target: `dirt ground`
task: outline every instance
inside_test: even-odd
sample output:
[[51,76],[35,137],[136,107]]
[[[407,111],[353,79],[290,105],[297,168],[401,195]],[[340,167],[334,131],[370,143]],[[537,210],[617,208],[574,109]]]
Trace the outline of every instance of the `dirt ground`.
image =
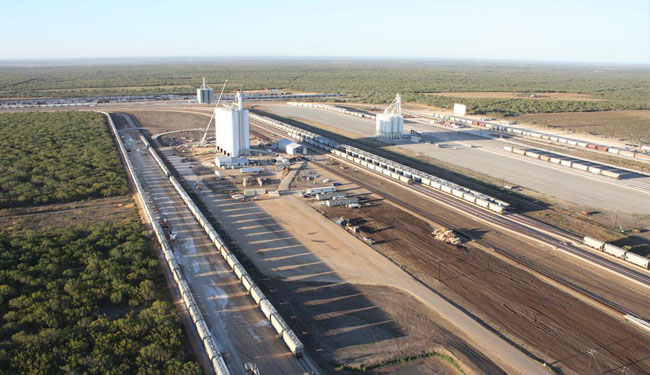
[[[154,135],[160,133],[184,129],[205,129],[208,124],[209,119],[201,115],[194,113],[171,112],[159,111],[129,109],[129,113],[133,115],[139,124],[146,124],[146,128],[150,135]],[[211,129],[214,130],[213,123]]]
[[578,133],[605,137],[617,140],[645,144],[650,144],[650,111],[636,110],[628,111],[591,112],[571,113],[558,113],[536,114],[521,115],[513,119],[521,123],[529,123],[536,126],[547,128],[571,131]]
[[0,210],[0,227],[9,232],[19,232],[31,230],[37,230],[43,233],[55,232],[63,228],[74,229],[87,228],[91,225],[108,222],[115,223],[133,220],[133,212],[137,209],[131,196],[120,196],[116,197],[97,199],[59,204],[42,205],[33,207]]
[[647,336],[639,335],[637,329],[541,281],[533,275],[500,260],[470,241],[460,248],[434,240],[431,234],[431,225],[391,205],[376,203],[352,212],[346,208],[334,208],[324,209],[328,217],[333,220],[342,216],[354,218],[362,227],[377,243],[374,247],[426,282],[439,288],[443,284],[442,293],[482,319],[535,355],[547,361],[565,373],[584,374],[590,361],[586,353],[594,345],[605,349],[599,353],[599,364],[602,368],[610,370],[635,362],[634,367],[628,366],[634,373],[643,374],[650,370],[650,361],[638,361],[650,355]]
[[[597,98],[590,94],[568,93],[533,93],[511,92],[442,92],[438,93],[429,93],[426,95],[447,96],[465,98],[487,98],[510,99],[514,99],[518,98],[523,99],[548,100],[560,100],[583,101],[601,101],[604,99]],[[530,96],[534,94],[534,98]]]
[[[356,241],[349,242],[349,235],[319,215],[318,218],[334,229],[321,227],[318,220],[310,222],[308,218],[318,214],[306,205],[301,199],[291,195],[284,197],[258,197],[257,201],[234,202],[229,197],[220,195],[210,199],[218,206],[218,219],[222,226],[246,253],[263,275],[260,283],[291,325],[309,346],[315,348],[313,357],[319,364],[335,373],[346,373],[335,369],[343,365],[356,367],[367,366],[404,357],[433,352],[448,353],[457,358],[467,373],[504,374],[493,362],[468,345],[454,333],[448,322],[415,298],[399,289],[376,284],[378,275],[370,272],[359,278],[351,277],[359,261],[356,246],[366,246]],[[228,194],[241,187],[233,183],[239,178],[227,178],[218,182],[209,177],[206,170],[202,181],[213,191],[222,191]],[[320,257],[311,254],[309,250],[324,253],[348,255],[354,262],[342,267],[329,268]],[[446,365],[438,367],[439,373],[458,374],[454,368]],[[322,184],[297,180],[296,185],[314,187]],[[319,179],[334,177],[319,171]],[[392,365],[396,373],[401,373],[402,365]],[[430,359],[425,366],[435,367],[436,361]],[[198,156],[193,164],[202,162]],[[343,257],[338,262],[346,263]]]
[[[308,345],[314,348],[320,363],[334,372],[342,374],[355,372],[345,370],[342,365],[353,367],[370,366],[388,360],[429,352],[454,352],[459,358],[461,363],[472,363],[480,369],[478,373],[501,374],[500,370],[457,337],[454,333],[438,324],[431,316],[431,310],[408,294],[398,289],[384,286],[369,286],[333,283],[288,282],[270,278],[267,285],[274,290],[274,298],[280,302],[279,307],[283,315],[292,317],[292,321],[303,334]],[[408,362],[369,372],[380,374],[402,374],[410,367],[417,367],[417,363]],[[458,370],[440,361],[428,361],[427,367],[440,374],[459,374]],[[468,369],[466,373],[474,373]]]

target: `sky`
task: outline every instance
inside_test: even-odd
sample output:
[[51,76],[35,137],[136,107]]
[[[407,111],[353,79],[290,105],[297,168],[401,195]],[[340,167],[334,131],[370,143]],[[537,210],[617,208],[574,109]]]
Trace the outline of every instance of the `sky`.
[[0,60],[129,57],[232,56],[282,56],[465,59],[629,63],[650,64],[650,0],[492,0],[488,1],[468,0],[396,0],[392,1],[340,0],[315,1],[305,0],[249,0],[245,1],[199,0],[186,1],[112,0],[0,0]]

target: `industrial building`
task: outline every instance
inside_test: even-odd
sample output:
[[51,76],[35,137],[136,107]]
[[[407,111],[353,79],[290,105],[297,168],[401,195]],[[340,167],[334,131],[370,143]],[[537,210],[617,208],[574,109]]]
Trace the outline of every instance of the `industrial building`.
[[212,103],[214,100],[214,93],[213,89],[208,86],[207,86],[204,76],[203,78],[203,82],[201,87],[197,89],[197,102],[203,104],[208,103]]
[[383,113],[376,116],[376,129],[375,136],[391,139],[401,138],[404,130],[404,118],[401,114],[401,98],[400,94],[397,94],[395,99],[386,109]]
[[276,143],[276,147],[278,151],[284,152],[286,151],[286,147],[290,144],[294,142],[293,141],[285,138],[281,139],[279,139]]
[[307,153],[307,149],[305,146],[295,142],[291,142],[293,143],[288,144],[285,149],[287,154],[294,156],[299,155],[306,155]]
[[244,158],[238,158],[227,156],[217,156],[215,159],[215,166],[217,167],[227,169],[225,168],[243,167],[247,166],[249,163],[248,159]]
[[224,153],[229,156],[237,157],[248,154],[250,150],[249,112],[249,111],[243,108],[243,98],[241,92],[237,92],[235,101],[231,106],[217,107],[214,112],[216,146],[217,150]]

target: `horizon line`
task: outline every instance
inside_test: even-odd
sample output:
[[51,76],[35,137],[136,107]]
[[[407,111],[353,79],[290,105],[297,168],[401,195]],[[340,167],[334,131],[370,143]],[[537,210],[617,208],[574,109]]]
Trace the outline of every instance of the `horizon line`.
[[546,59],[481,58],[455,57],[428,57],[406,56],[401,57],[393,56],[348,56],[280,55],[189,55],[185,56],[124,56],[102,57],[57,57],[0,59],[0,67],[17,66],[23,66],[30,63],[41,63],[44,67],[49,63],[53,65],[68,65],[65,63],[83,63],[94,62],[93,66],[118,61],[122,63],[130,62],[141,64],[148,62],[142,60],[148,60],[162,62],[180,62],[177,60],[192,60],[196,61],[221,59],[234,61],[249,60],[253,61],[268,60],[311,60],[315,61],[336,60],[379,61],[384,62],[413,61],[425,62],[429,61],[444,62],[462,61],[473,62],[506,63],[528,63],[584,65],[644,66],[650,69],[650,62],[626,62],[604,61],[564,60]]

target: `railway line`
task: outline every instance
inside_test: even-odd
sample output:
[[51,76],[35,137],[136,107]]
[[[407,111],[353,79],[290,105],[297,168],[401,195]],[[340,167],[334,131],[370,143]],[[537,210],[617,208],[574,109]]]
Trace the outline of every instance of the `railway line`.
[[[330,157],[364,171],[384,180],[409,188],[426,197],[492,225],[507,229],[515,233],[529,238],[558,250],[562,250],[572,255],[596,264],[605,269],[617,273],[646,286],[650,285],[650,279],[647,275],[628,268],[569,244],[568,242],[581,242],[582,238],[556,228],[544,224],[520,214],[513,213],[502,216],[464,202],[456,198],[420,185],[405,185],[386,177],[375,171],[367,170],[333,154]],[[623,318],[630,316],[640,319],[631,312],[625,308],[599,295],[577,285],[536,265],[532,262],[502,248],[484,239],[479,239],[461,230],[460,233],[503,256],[523,266],[532,272],[538,274],[580,294],[611,312],[621,314]],[[399,205],[423,216],[446,227],[453,227],[422,209],[407,202],[395,195],[383,191],[378,193],[375,188],[354,177],[331,168],[324,164],[313,161],[320,166],[365,188],[384,196]],[[270,133],[283,137],[289,136],[287,132],[256,121],[251,121],[251,125]],[[312,149],[322,153],[320,149],[310,147]]]
[[[540,222],[536,220],[517,213],[510,213],[503,215],[497,214],[438,191],[414,183],[410,188],[426,196],[482,221],[505,229],[555,249],[563,250],[570,254],[598,265],[603,268],[641,284],[646,287],[650,287],[650,275],[644,272],[631,269],[625,266],[573,245],[570,243],[582,243],[582,238],[558,228]],[[289,136],[287,132],[253,120],[250,124],[282,137]],[[364,169],[364,171],[379,175],[378,173]],[[323,151],[317,148],[318,153]]]

